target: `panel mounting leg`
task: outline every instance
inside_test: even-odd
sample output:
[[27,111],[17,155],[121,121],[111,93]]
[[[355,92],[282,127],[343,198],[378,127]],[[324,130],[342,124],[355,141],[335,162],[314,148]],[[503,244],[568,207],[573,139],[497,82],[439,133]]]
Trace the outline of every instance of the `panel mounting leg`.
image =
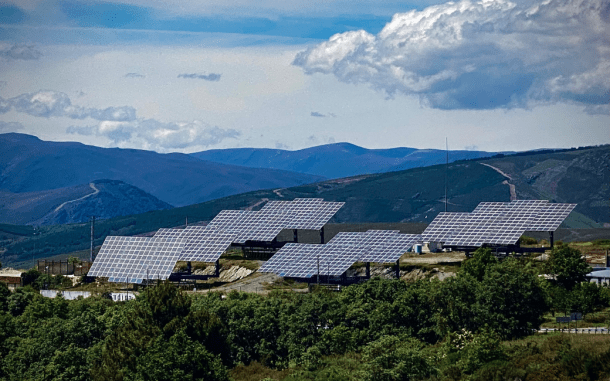
[[366,262],[366,279],[370,279],[370,262]]
[[399,261],[401,260],[397,260],[396,263],[396,278],[399,279],[400,279],[400,272]]
[[298,243],[298,231],[297,229],[293,229],[293,241],[294,243]]
[[219,261],[218,259],[215,263],[215,276],[218,277],[219,277],[220,273],[220,266]]
[[323,226],[320,230],[320,241],[321,239],[320,243],[323,244],[325,243],[324,231],[324,227]]

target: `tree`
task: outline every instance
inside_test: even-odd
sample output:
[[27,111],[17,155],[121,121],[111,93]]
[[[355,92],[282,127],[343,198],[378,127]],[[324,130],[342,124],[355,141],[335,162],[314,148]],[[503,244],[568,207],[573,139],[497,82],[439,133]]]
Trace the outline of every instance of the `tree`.
[[151,346],[142,356],[138,357],[136,369],[132,379],[148,381],[198,380],[215,381],[229,381],[227,372],[219,357],[212,354],[201,344],[190,339],[181,329],[167,341],[161,336],[157,337],[151,344]]
[[2,312],[7,311],[8,307],[8,299],[11,294],[11,293],[8,287],[5,283],[1,282],[0,283],[0,311]]
[[514,258],[508,258],[501,263],[491,266],[487,271],[483,280],[479,285],[476,298],[476,321],[480,327],[487,326],[499,334],[505,339],[515,338],[530,335],[533,329],[537,329],[543,321],[542,317],[547,308],[543,290],[535,273]]
[[379,381],[418,380],[428,378],[436,372],[422,350],[425,346],[417,340],[412,338],[392,336],[383,336],[378,340],[371,343],[363,348],[364,375],[363,379]]
[[497,258],[493,254],[490,248],[478,248],[474,253],[473,257],[463,262],[461,267],[461,271],[473,277],[477,280],[482,281],[488,266],[498,263]]
[[570,290],[577,284],[586,280],[585,275],[591,272],[591,267],[587,264],[580,251],[564,245],[564,246],[554,248],[547,263],[547,272],[554,275],[557,284],[569,290]]

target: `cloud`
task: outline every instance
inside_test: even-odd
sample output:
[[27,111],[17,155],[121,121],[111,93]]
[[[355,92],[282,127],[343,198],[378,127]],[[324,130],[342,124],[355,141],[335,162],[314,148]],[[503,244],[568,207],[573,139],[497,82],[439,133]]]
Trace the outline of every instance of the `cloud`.
[[0,121],[0,133],[12,132],[24,129],[24,127],[21,123],[15,122],[6,122]]
[[240,132],[232,129],[223,129],[216,126],[211,126],[200,121],[164,123],[153,119],[138,119],[133,121],[122,122],[118,121],[103,121],[93,126],[71,126],[66,129],[67,133],[91,136],[91,135],[107,137],[115,146],[123,147],[138,147],[145,149],[159,151],[169,151],[180,150],[190,147],[202,146],[206,147],[217,144],[228,138],[236,138],[240,136]]
[[221,77],[222,74],[212,73],[205,75],[207,74],[199,74],[193,73],[191,74],[179,74],[177,78],[195,79],[202,79],[207,81],[211,81],[215,82],[220,81]]
[[13,109],[18,112],[27,114],[32,116],[48,118],[53,117],[67,117],[73,119],[83,119],[90,118],[102,121],[132,121],[136,119],[136,112],[134,108],[129,106],[114,107],[110,107],[103,109],[89,108],[73,105],[68,95],[64,93],[48,90],[42,90],[35,93],[27,93],[5,100],[0,97],[0,113],[5,113]]
[[31,45],[15,44],[10,46],[6,45],[0,46],[0,57],[9,60],[35,60],[39,59],[43,54]]
[[276,149],[287,150],[289,149],[289,146],[285,144],[278,141],[275,142],[275,147]]
[[337,116],[333,113],[324,114],[319,112],[318,112],[315,111],[310,113],[310,116],[315,117],[335,117]]
[[9,101],[4,99],[1,96],[0,99],[0,114],[3,114],[9,112],[12,108],[12,106]]
[[610,4],[605,0],[549,0],[532,5],[522,6],[506,0],[486,0],[478,2],[463,1],[432,6],[419,11],[395,14],[392,20],[376,36],[361,30],[333,35],[329,40],[297,54],[292,64],[302,68],[306,74],[320,73],[333,75],[343,82],[355,84],[367,84],[391,97],[398,93],[417,96],[424,106],[441,109],[469,109],[530,108],[539,103],[566,102],[592,106],[592,110],[610,102]]
[[137,73],[131,72],[124,75],[125,78],[145,78],[145,75]]

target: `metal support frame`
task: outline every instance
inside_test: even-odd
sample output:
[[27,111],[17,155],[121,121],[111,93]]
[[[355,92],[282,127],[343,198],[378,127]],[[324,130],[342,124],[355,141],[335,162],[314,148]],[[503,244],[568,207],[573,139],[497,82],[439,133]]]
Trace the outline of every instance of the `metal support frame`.
[[218,259],[215,263],[215,276],[218,277],[219,277],[220,273],[220,264]]
[[395,274],[397,279],[400,279],[400,267],[399,263],[400,259],[399,258],[396,262],[396,267]]
[[554,233],[553,231],[549,231],[549,238],[550,244],[550,248],[553,249],[554,245]]
[[317,283],[319,286],[320,282],[320,268],[319,255],[317,255]]
[[293,229],[293,241],[294,243],[298,243],[298,231],[297,229]]
[[323,244],[325,243],[324,230],[324,225],[320,230],[320,239],[321,239],[320,243]]
[[191,261],[187,261],[187,273],[190,275],[192,272],[192,265]]
[[370,262],[366,262],[366,278],[369,279],[370,279]]

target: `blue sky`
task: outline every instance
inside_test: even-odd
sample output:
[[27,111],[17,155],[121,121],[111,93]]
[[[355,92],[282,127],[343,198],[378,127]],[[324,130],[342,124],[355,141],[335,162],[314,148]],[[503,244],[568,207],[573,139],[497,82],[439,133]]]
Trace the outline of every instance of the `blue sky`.
[[293,149],[344,141],[370,148],[406,146],[421,148],[443,148],[446,136],[452,149],[525,150],[546,147],[567,147],[610,143],[610,4],[601,0],[553,0],[545,2],[493,0],[455,2],[431,1],[315,0],[304,2],[266,1],[235,1],[122,0],[109,2],[20,0],[0,3],[0,132],[30,133],[46,140],[73,140],[100,146],[150,149],[162,152],[193,152],[206,149],[236,147],[263,147]]

